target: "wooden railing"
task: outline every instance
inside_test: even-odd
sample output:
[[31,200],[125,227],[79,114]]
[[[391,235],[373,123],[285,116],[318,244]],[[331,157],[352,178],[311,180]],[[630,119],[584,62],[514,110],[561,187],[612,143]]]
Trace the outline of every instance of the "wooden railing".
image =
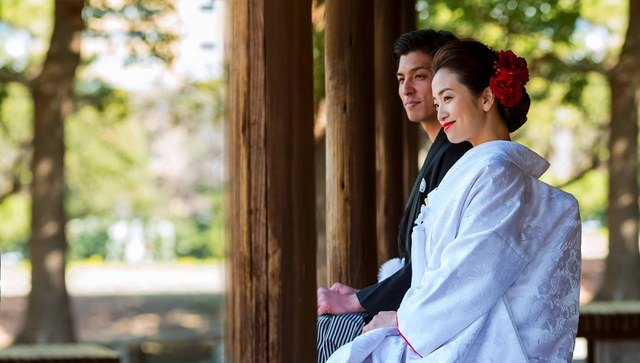
[[640,362],[640,301],[599,301],[580,306],[580,318],[577,335],[587,339],[587,363],[605,363],[614,362],[618,363],[633,362]]
[[59,363],[120,363],[120,358],[118,352],[101,346],[83,343],[76,344],[45,344],[23,345],[15,345],[0,351],[0,363],[24,363],[26,362]]

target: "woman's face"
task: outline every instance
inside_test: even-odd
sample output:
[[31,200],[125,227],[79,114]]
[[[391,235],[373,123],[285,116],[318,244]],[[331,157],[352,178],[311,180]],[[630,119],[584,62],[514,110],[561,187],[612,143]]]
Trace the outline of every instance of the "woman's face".
[[435,75],[432,82],[432,87],[434,103],[437,113],[437,118],[447,135],[450,142],[457,143],[468,141],[475,146],[482,142],[483,138],[486,134],[487,130],[486,114],[483,110],[482,98],[478,96],[473,95],[467,87],[458,81],[457,75],[447,69],[440,69]]

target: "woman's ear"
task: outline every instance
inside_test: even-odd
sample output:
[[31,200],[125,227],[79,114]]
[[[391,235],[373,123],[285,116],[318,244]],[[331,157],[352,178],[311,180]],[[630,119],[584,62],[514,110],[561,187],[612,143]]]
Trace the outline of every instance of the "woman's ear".
[[486,87],[481,95],[482,107],[485,112],[489,111],[493,105],[495,101],[495,96],[488,86]]

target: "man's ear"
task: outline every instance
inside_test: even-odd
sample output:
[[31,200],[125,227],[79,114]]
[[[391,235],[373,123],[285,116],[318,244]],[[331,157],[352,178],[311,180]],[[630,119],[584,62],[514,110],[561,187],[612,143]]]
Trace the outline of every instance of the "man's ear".
[[481,96],[482,107],[485,112],[489,111],[493,105],[496,99],[495,96],[488,86],[486,87],[483,92]]

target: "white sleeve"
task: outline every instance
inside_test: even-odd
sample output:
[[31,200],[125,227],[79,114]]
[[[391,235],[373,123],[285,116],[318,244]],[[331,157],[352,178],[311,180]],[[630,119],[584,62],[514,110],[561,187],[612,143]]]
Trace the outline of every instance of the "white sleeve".
[[487,314],[521,273],[528,260],[519,249],[516,239],[520,236],[525,210],[522,206],[527,193],[526,176],[513,164],[492,165],[483,169],[464,201],[457,236],[442,248],[438,262],[426,267],[420,286],[409,290],[397,312],[399,332],[411,348],[423,357],[437,349],[473,323]]

